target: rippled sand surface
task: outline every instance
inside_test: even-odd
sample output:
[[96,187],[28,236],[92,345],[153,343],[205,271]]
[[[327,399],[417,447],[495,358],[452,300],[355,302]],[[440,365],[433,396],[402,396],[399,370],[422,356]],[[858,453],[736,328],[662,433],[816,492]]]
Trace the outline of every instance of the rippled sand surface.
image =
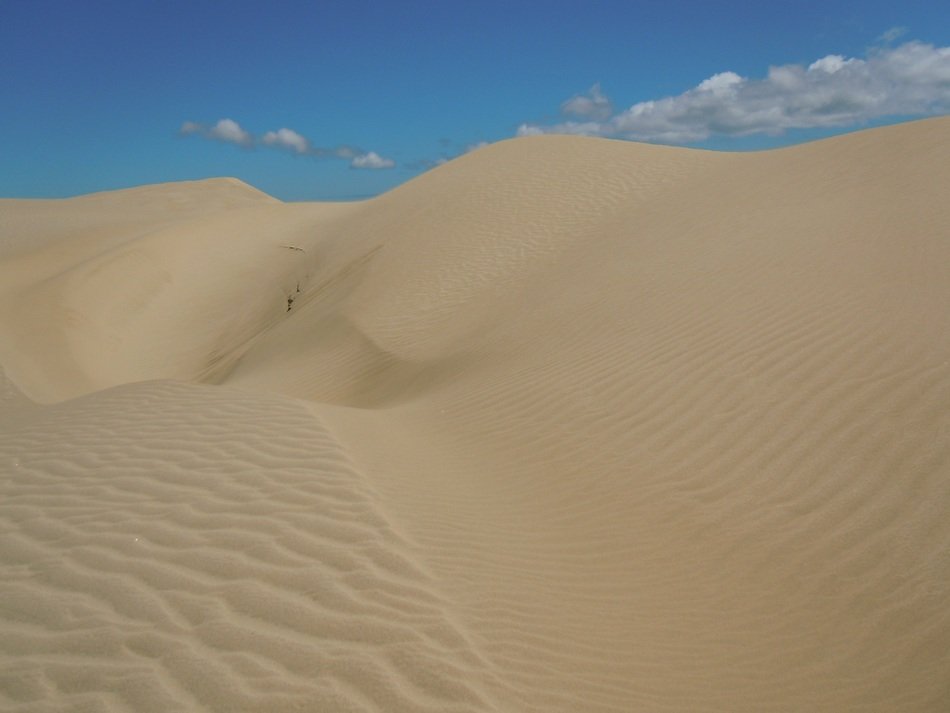
[[442,166],[376,199],[349,204],[283,204],[234,179],[165,184],[62,200],[0,200],[0,711],[170,711],[947,711],[950,699],[950,118],[875,129],[772,152],[725,154],[574,137],[529,137],[494,144]]

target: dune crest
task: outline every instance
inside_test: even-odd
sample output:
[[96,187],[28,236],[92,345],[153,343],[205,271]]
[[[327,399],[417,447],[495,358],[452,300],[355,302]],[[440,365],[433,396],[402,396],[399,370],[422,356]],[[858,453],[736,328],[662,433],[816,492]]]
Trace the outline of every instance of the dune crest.
[[795,711],[799,710],[938,711],[950,703],[950,265],[950,118],[940,118],[865,131],[776,151],[731,155],[560,135],[502,141],[444,165],[376,199],[350,204],[283,204],[232,178],[151,186],[58,201],[0,200],[0,708],[14,710]]

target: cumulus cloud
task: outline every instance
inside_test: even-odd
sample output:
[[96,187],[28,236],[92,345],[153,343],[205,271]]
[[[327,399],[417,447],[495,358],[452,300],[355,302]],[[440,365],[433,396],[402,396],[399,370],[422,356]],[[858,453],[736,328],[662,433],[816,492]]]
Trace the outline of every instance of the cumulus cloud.
[[[853,59],[846,59],[840,55],[828,55],[810,64],[808,67],[809,72],[820,70],[830,74],[834,74],[846,66],[857,61]],[[779,70],[771,70],[775,72]]]
[[242,145],[250,145],[253,141],[252,136],[240,126],[237,122],[230,119],[220,119],[214,126],[209,129],[209,137]]
[[243,146],[251,146],[254,142],[253,136],[242,128],[236,121],[228,118],[220,119],[216,124],[210,126],[196,122],[187,121],[182,124],[180,131],[181,135],[196,134],[208,138],[236,144]]
[[561,110],[564,115],[600,120],[606,119],[613,114],[613,107],[611,102],[603,93],[598,82],[588,90],[587,94],[574,96],[562,103]]
[[[914,41],[895,47],[873,49],[864,60],[829,54],[806,66],[795,64],[771,67],[764,79],[750,79],[731,72],[717,73],[681,95],[640,102],[617,114],[596,118],[588,114],[585,121],[572,120],[550,126],[522,124],[517,134],[562,133],[604,136],[671,143],[687,143],[706,139],[713,135],[740,136],[755,134],[779,135],[790,129],[847,126],[882,117],[938,114],[950,111],[950,49]],[[578,106],[576,96],[563,105]]]
[[371,151],[366,153],[359,155],[353,157],[350,164],[351,168],[366,169],[383,169],[395,167],[395,161],[381,156],[375,152]]
[[288,149],[295,153],[301,154],[305,154],[309,152],[311,148],[310,142],[305,137],[293,130],[286,128],[282,128],[275,131],[269,131],[264,134],[262,138],[263,143],[270,146]]
[[178,132],[182,135],[196,135],[209,139],[214,139],[251,147],[257,145],[287,151],[293,154],[325,159],[338,159],[348,161],[353,168],[381,169],[395,167],[395,162],[372,151],[368,152],[356,147],[344,145],[333,147],[322,147],[314,145],[309,139],[298,132],[286,127],[266,132],[258,139],[244,129],[236,122],[230,119],[221,119],[214,126],[191,121],[185,121]]

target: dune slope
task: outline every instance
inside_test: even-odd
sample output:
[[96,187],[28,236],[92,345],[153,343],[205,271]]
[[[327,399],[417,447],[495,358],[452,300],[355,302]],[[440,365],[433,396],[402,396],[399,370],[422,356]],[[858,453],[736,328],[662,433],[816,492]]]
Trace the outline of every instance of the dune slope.
[[574,137],[542,136],[501,142],[462,157],[371,201],[349,204],[283,204],[231,179],[147,187],[60,201],[0,201],[0,709],[17,711],[90,710],[937,711],[950,707],[950,272],[950,118],[875,129],[773,152],[724,154]]

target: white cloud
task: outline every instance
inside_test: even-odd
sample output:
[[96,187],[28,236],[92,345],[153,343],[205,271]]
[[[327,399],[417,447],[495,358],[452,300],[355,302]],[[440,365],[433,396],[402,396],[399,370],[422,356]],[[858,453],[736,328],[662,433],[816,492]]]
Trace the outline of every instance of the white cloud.
[[225,118],[210,127],[201,123],[189,121],[184,121],[179,131],[183,135],[196,134],[208,138],[237,144],[243,146],[251,146],[254,142],[253,136],[242,128],[238,123],[231,119]]
[[718,73],[703,81],[696,87],[697,91],[704,92],[709,92],[718,95],[729,95],[733,93],[735,89],[745,81],[742,77],[731,71]]
[[262,142],[267,145],[287,149],[299,154],[305,154],[309,152],[311,147],[310,142],[302,135],[291,129],[286,128],[282,128],[276,131],[267,131],[262,138]]
[[795,128],[835,127],[851,125],[881,117],[937,114],[950,111],[950,47],[938,47],[918,42],[909,42],[897,47],[873,49],[865,59],[828,55],[806,66],[794,64],[772,67],[764,79],[743,78],[732,72],[719,72],[678,96],[640,102],[621,112],[600,120],[570,121],[551,126],[522,124],[516,133],[521,136],[543,133],[562,133],[620,137],[629,139],[676,143],[699,141],[714,135],[739,136],[761,133],[776,135]]
[[563,114],[568,115],[599,120],[607,119],[613,112],[613,106],[609,99],[603,93],[600,86],[597,82],[590,89],[586,95],[577,95],[562,103],[561,110]]
[[518,128],[516,132],[517,136],[534,136],[546,133],[545,129],[544,129],[539,126],[523,123]]
[[371,151],[366,153],[353,157],[350,164],[352,168],[369,169],[383,169],[395,167],[395,161],[381,156],[375,152]]
[[227,118],[220,120],[212,127],[208,130],[207,134],[211,138],[246,146],[253,143],[253,137],[246,131],[235,121]]
[[809,72],[821,70],[829,74],[834,74],[846,66],[857,61],[853,59],[846,59],[840,55],[828,55],[812,63],[808,67]]
[[353,168],[379,169],[395,167],[395,162],[372,151],[367,152],[356,147],[343,145],[332,148],[316,146],[305,136],[294,130],[286,127],[264,133],[259,139],[243,129],[235,120],[225,118],[220,120],[212,126],[192,121],[184,121],[179,130],[180,135],[196,135],[209,139],[214,139],[250,147],[257,145],[286,150],[292,153],[317,158],[338,159],[348,161]]

